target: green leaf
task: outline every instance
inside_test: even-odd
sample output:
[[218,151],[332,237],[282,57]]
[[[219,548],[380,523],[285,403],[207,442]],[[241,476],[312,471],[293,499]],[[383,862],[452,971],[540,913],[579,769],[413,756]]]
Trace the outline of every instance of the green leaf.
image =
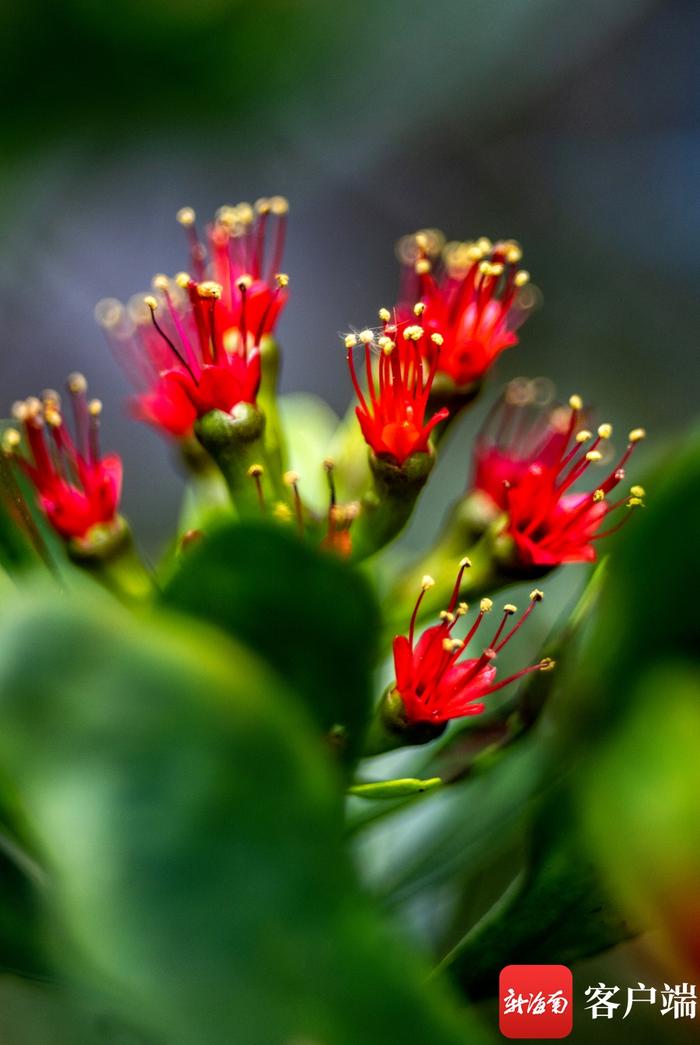
[[467,994],[474,998],[496,994],[500,970],[507,964],[567,964],[605,949],[634,934],[635,930],[630,926],[609,897],[594,863],[578,835],[576,815],[562,791],[558,790],[539,810],[530,849],[529,863],[499,900],[450,952],[442,964],[449,967]]
[[135,619],[115,603],[86,595],[85,600],[18,601],[6,619],[0,655],[0,762],[19,787],[30,826],[53,880],[49,898],[60,941],[55,960],[61,971],[79,976],[95,991],[108,991],[116,1016],[130,1019],[169,1044],[273,1045],[306,1040],[332,1045],[376,1045],[405,1040],[433,1045],[484,1040],[465,1013],[459,1017],[440,984],[426,985],[422,966],[381,924],[358,888],[343,846],[335,780],[302,711],[275,677],[243,650],[216,633],[175,617]]
[[165,604],[208,621],[239,639],[266,658],[304,700],[325,735],[336,726],[344,727],[334,735],[350,758],[359,752],[371,704],[369,677],[378,631],[378,612],[365,580],[342,561],[308,547],[285,529],[260,523],[230,524],[202,540],[183,558],[181,567],[162,593]]
[[349,788],[349,794],[362,798],[383,800],[409,797],[435,790],[441,786],[442,782],[441,778],[436,777],[423,780],[415,778],[405,778],[356,784]]

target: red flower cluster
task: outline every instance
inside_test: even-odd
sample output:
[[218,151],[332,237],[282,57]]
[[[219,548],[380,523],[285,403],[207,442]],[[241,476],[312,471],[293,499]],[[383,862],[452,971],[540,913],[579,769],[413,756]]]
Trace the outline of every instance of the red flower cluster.
[[17,452],[23,437],[16,428],[6,429],[3,439],[3,450],[13,456],[34,487],[39,505],[53,529],[65,540],[84,538],[94,526],[116,522],[122,480],[122,463],[119,455],[111,454],[101,458],[98,433],[101,404],[99,400],[86,400],[87,385],[83,375],[75,374],[68,379],[68,389],[71,396],[75,426],[75,442],[65,427],[59,395],[52,391],[45,392],[42,400],[31,398],[13,405],[13,416],[22,425],[29,456]]
[[610,514],[624,505],[631,509],[641,505],[645,491],[634,485],[629,495],[611,503],[606,498],[625,477],[625,465],[635,445],[646,434],[641,427],[630,432],[626,449],[612,471],[589,492],[578,492],[573,489],[592,465],[602,460],[601,446],[612,436],[612,425],[600,424],[596,435],[581,427],[583,405],[579,396],[571,396],[568,407],[534,407],[520,400],[514,384],[500,400],[481,432],[476,445],[474,488],[487,495],[496,507],[509,515],[506,530],[513,538],[519,559],[524,566],[550,567],[569,562],[593,561],[596,557],[593,542],[617,530],[627,519],[603,531],[601,524]]
[[[181,273],[172,280],[161,274],[153,279],[154,294],[138,297],[126,308],[112,298],[98,304],[96,315],[117,355],[140,390],[133,403],[135,415],[177,439],[190,435],[195,421],[213,409],[230,412],[240,403],[255,403],[260,381],[260,341],[271,332],[287,299],[287,276],[277,271],[284,246],[287,204],[281,197],[220,209],[207,231],[208,250],[199,239],[192,208],[182,208],[177,217],[188,233],[193,275]],[[270,249],[268,228],[273,220],[276,225]]]
[[[437,349],[443,339],[438,331],[428,334],[423,326],[414,322],[393,322],[387,309],[382,309],[379,314],[383,331],[378,337],[373,330],[364,330],[358,335],[348,335],[345,340],[349,369],[359,403],[356,412],[364,438],[376,455],[385,457],[401,467],[413,453],[426,453],[429,449],[428,439],[433,429],[448,416],[448,409],[438,410],[426,423],[425,416],[437,366],[437,354],[433,353],[433,362],[429,365],[425,360],[427,340]],[[363,391],[356,372],[353,352],[359,342],[363,347],[367,389]],[[416,305],[413,318],[422,318],[423,306]],[[375,352],[379,358],[375,369],[372,360]]]
[[[516,330],[526,319],[533,300],[531,292],[523,290],[529,280],[529,273],[517,267],[523,253],[515,241],[492,242],[483,237],[474,242],[448,244],[441,250],[443,239],[431,229],[403,239],[399,245],[399,253],[404,265],[401,300],[397,313],[403,317],[416,301],[425,304],[423,323],[427,333],[438,330],[444,339],[439,348],[429,348],[429,356],[438,355],[437,368],[460,388],[480,381],[502,352],[517,343]],[[435,257],[441,253],[442,257],[435,266]]]
[[419,723],[440,724],[454,718],[480,714],[484,709],[483,698],[533,671],[550,669],[555,663],[548,657],[500,681],[496,681],[495,658],[530,615],[536,603],[542,599],[542,592],[535,590],[530,594],[530,604],[515,625],[503,636],[507,622],[517,609],[509,604],[504,607],[504,614],[489,644],[478,657],[460,659],[479,630],[485,616],[492,608],[491,599],[482,599],[476,619],[463,639],[453,638],[453,630],[458,620],[468,612],[467,604],[457,602],[464,570],[471,564],[466,558],[461,564],[448,608],[441,615],[440,623],[426,629],[418,641],[414,640],[415,627],[421,601],[425,593],[434,583],[431,577],[425,577],[411,618],[408,636],[399,636],[394,639],[395,688],[402,700],[405,719],[410,726]]

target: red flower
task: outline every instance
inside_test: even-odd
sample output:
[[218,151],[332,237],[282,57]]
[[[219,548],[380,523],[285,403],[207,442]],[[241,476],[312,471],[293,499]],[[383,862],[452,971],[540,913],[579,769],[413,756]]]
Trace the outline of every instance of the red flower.
[[[75,426],[75,443],[65,426],[57,393],[50,391],[44,392],[43,403],[34,397],[14,405],[13,416],[22,424],[29,456],[17,454],[15,459],[35,488],[38,504],[55,531],[66,540],[84,538],[94,526],[102,524],[110,525],[116,521],[122,481],[122,462],[117,454],[100,457],[98,432],[101,404],[99,400],[88,401],[86,396],[87,386],[83,375],[75,374],[69,378],[68,389],[71,395]],[[19,431],[10,428],[4,434],[4,450],[14,452],[19,446],[21,438]]]
[[[214,408],[230,412],[240,403],[255,403],[260,381],[260,341],[271,332],[287,298],[288,277],[276,271],[284,245],[287,204],[280,196],[258,202],[254,209],[246,204],[222,208],[207,232],[211,264],[206,266],[207,251],[197,235],[193,210],[183,207],[177,217],[188,233],[194,278],[183,272],[172,281],[162,274],[153,279],[154,294],[135,298],[126,309],[111,298],[100,303],[95,313],[116,353],[140,391],[133,401],[135,415],[176,438],[190,436],[194,422]],[[276,224],[271,258],[267,259],[267,227],[271,216]],[[207,279],[208,267],[216,279]]]
[[491,599],[482,599],[478,614],[464,639],[453,638],[453,630],[459,619],[469,611],[465,603],[457,603],[463,572],[470,564],[466,558],[461,564],[448,609],[442,613],[440,623],[425,630],[418,641],[414,642],[415,624],[423,595],[434,583],[431,577],[425,577],[411,619],[408,636],[399,636],[394,639],[395,691],[401,696],[406,722],[410,725],[421,723],[440,724],[454,718],[479,714],[484,710],[483,698],[530,672],[552,668],[554,662],[547,658],[502,680],[496,681],[495,658],[530,615],[536,602],[541,601],[542,593],[535,589],[530,596],[530,604],[517,623],[503,636],[507,621],[517,608],[509,604],[504,607],[504,615],[489,644],[478,657],[461,658],[479,630],[485,616],[492,608]]
[[[358,337],[350,334],[345,340],[349,368],[354,388],[359,401],[356,412],[364,438],[375,454],[387,458],[401,467],[412,454],[429,450],[429,436],[434,427],[448,416],[448,410],[444,408],[435,413],[426,424],[425,415],[437,365],[437,355],[430,366],[425,362],[424,351],[427,335],[423,327],[416,324],[390,322],[390,315],[385,308],[379,311],[384,331],[377,339],[371,330],[363,330]],[[367,387],[367,395],[361,387],[355,368],[353,351],[359,341],[363,345]],[[441,335],[434,331],[429,339],[434,346],[440,345]],[[378,351],[378,363],[375,369],[372,364],[373,351]],[[420,316],[423,310],[417,305],[416,315]]]
[[485,425],[477,441],[474,486],[492,500],[496,508],[508,513],[506,532],[513,538],[519,560],[524,566],[549,567],[568,562],[594,561],[596,557],[593,542],[619,529],[627,517],[604,531],[600,528],[608,515],[623,506],[638,507],[645,493],[641,487],[633,486],[630,495],[610,503],[607,497],[625,477],[624,467],[635,445],[645,434],[643,428],[630,431],[628,446],[613,470],[590,493],[572,490],[592,464],[600,461],[603,456],[599,448],[613,433],[610,424],[599,425],[596,437],[586,429],[579,429],[583,409],[580,397],[572,396],[568,407],[536,408],[532,417],[527,415],[528,404],[511,395],[512,385]]
[[442,241],[433,230],[403,239],[400,244],[400,254],[405,266],[399,315],[405,316],[407,309],[418,300],[426,306],[422,322],[428,333],[438,329],[445,341],[438,349],[428,344],[429,355],[438,354],[438,370],[452,379],[456,386],[463,387],[481,380],[501,353],[519,342],[515,332],[525,320],[532,303],[532,293],[521,291],[529,279],[528,273],[516,267],[522,255],[520,247],[513,241],[493,243],[484,237],[473,243],[451,243],[444,248],[442,260],[434,274],[431,256],[439,251]]

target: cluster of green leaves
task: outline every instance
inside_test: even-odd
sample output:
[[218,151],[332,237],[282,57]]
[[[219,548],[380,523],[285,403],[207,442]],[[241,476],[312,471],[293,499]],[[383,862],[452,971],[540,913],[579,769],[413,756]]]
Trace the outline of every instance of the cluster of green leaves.
[[[667,927],[669,951],[687,956],[690,946],[678,916],[678,888],[697,873],[700,847],[687,831],[697,820],[693,790],[698,677],[689,660],[696,631],[687,563],[672,550],[660,555],[673,531],[681,548],[698,531],[700,440],[672,450],[659,473],[652,505],[616,542],[608,565],[594,574],[577,610],[548,641],[561,670],[534,678],[486,727],[467,722],[403,763],[412,776],[398,783],[364,784],[381,773],[375,763],[358,765],[373,710],[382,621],[368,573],[300,541],[290,526],[224,519],[174,556],[152,604],[127,608],[66,566],[62,585],[33,584],[5,593],[0,644],[0,964],[14,978],[0,1020],[0,1035],[23,1044],[68,1042],[218,1043],[480,1042],[485,1034],[457,999],[492,995],[501,966],[512,961],[571,962],[615,944],[660,918]],[[435,978],[419,949],[406,947],[405,932],[427,908],[435,914],[425,938],[443,975]],[[0,539],[4,567],[15,575],[28,549]],[[659,600],[680,608],[678,621],[659,613]],[[649,845],[648,816],[666,844]],[[629,845],[612,844],[622,818]],[[675,803],[668,818],[659,795]],[[0,531],[13,532],[11,510]]]

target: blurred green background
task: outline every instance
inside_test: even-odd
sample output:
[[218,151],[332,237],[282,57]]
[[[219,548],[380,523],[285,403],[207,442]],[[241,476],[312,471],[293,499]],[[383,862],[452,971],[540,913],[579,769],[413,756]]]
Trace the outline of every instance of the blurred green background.
[[[360,0],[347,4],[286,0],[241,4],[225,0],[129,0],[108,5],[93,0],[28,1],[0,6],[0,85],[5,102],[0,180],[0,302],[3,346],[0,383],[5,403],[62,383],[69,370],[83,370],[105,403],[105,445],[124,454],[125,508],[145,549],[156,553],[174,524],[183,487],[170,450],[156,434],[129,421],[122,404],[128,386],[92,318],[93,305],[103,296],[127,297],[147,287],[152,273],[183,268],[186,250],[173,214],[184,203],[209,216],[219,204],[280,192],[292,201],[286,265],[293,293],[279,330],[285,353],[283,388],[316,391],[340,413],[350,398],[340,332],[373,321],[378,306],[393,303],[398,281],[393,246],[400,235],[421,226],[441,226],[450,237],[505,236],[518,238],[544,304],[522,330],[521,345],[503,356],[493,385],[518,374],[550,376],[564,393],[578,391],[620,429],[645,424],[657,447],[685,431],[697,409],[697,353],[700,201],[696,189],[700,158],[700,83],[697,72],[700,8],[691,0],[450,0]],[[421,544],[466,476],[472,435],[490,400],[488,393],[461,425],[407,542]],[[661,980],[646,944],[634,943],[578,967],[576,982]],[[595,1024],[596,1041],[683,1040],[689,1028],[636,1013],[630,1020]],[[558,608],[582,577],[575,569],[557,578]],[[591,834],[605,833],[599,798],[590,785]],[[580,1019],[573,1040],[592,1041],[590,1022]]]

